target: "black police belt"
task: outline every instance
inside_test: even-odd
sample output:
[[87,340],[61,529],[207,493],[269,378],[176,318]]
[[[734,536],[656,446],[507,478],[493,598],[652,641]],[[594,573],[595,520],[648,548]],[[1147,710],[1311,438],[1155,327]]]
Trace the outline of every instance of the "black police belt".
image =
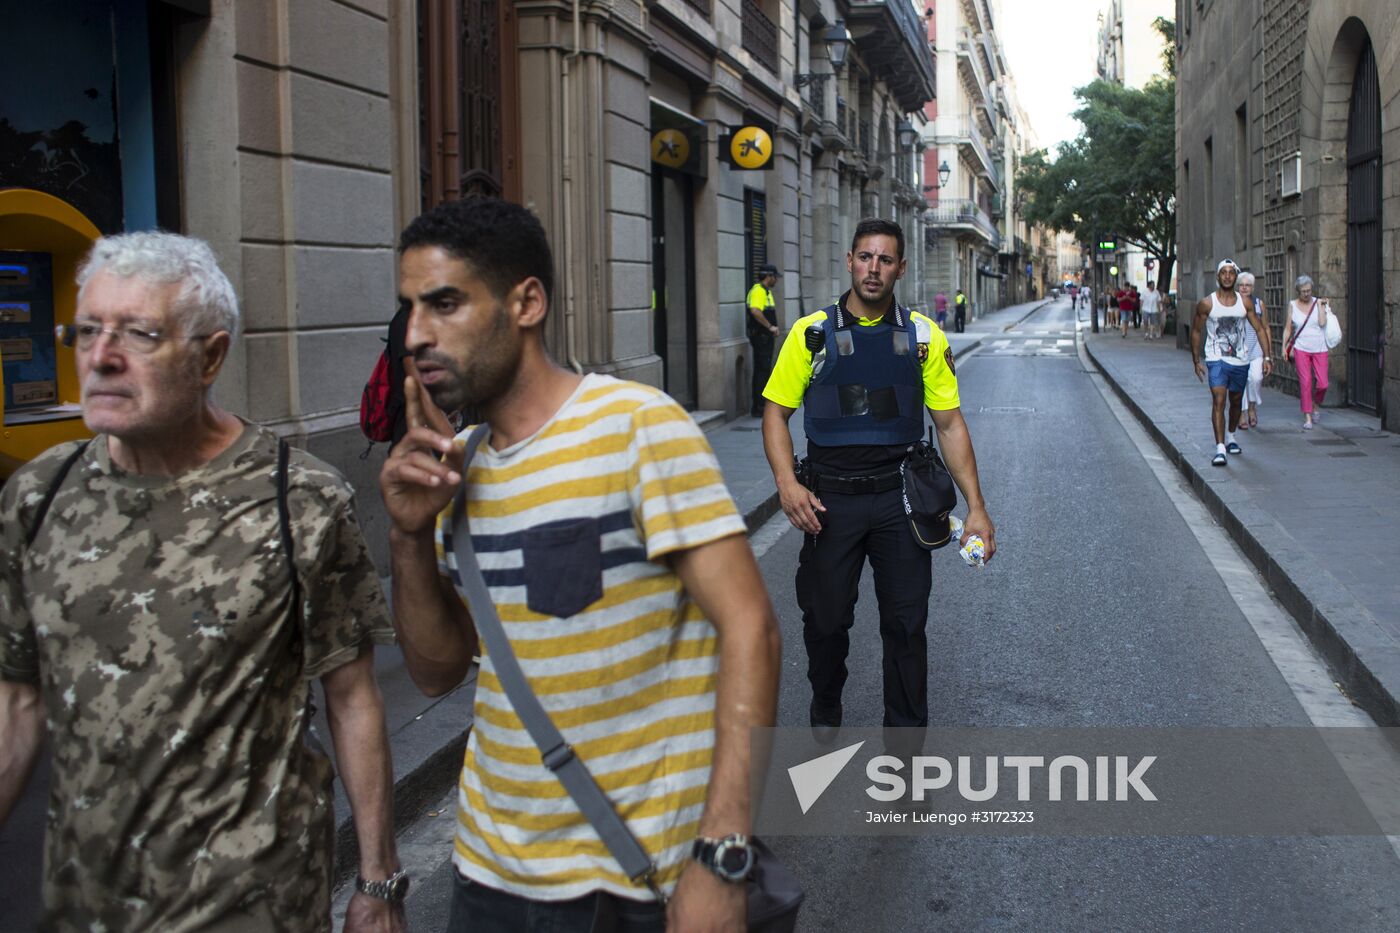
[[797,474],[799,481],[812,492],[819,494],[825,492],[844,494],[874,494],[899,489],[902,485],[902,477],[899,470],[879,474],[848,476],[831,475],[818,473],[808,461],[804,460],[798,464]]

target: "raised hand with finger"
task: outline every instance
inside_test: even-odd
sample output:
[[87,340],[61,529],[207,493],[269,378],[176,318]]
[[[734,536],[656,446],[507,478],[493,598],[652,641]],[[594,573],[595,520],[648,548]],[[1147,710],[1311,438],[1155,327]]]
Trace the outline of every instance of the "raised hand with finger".
[[432,532],[438,514],[450,503],[462,479],[463,447],[456,442],[449,419],[436,405],[420,380],[413,359],[405,360],[405,396],[408,431],[388,457],[380,474],[381,493],[394,530],[400,534],[419,535]]

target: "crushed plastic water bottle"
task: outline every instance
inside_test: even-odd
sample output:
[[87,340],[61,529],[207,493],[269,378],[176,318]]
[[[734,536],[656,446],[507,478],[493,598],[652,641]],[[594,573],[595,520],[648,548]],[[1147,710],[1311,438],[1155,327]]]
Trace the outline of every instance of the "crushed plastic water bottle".
[[[959,554],[968,566],[979,567],[985,566],[985,542],[977,535],[971,535],[964,546],[960,547]],[[950,533],[952,537],[960,540],[964,529],[964,522],[956,516],[949,516]]]

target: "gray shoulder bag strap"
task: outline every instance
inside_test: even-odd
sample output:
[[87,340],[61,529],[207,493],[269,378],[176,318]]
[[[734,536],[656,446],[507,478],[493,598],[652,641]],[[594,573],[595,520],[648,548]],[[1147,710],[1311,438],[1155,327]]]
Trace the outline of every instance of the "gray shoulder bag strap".
[[543,764],[554,773],[632,882],[645,885],[660,903],[666,901],[655,881],[656,866],[557,728],[528,684],[503,628],[475,556],[468,525],[465,476],[473,456],[490,431],[485,423],[476,427],[467,439],[462,472],[463,481],[454,500],[453,523],[443,528],[445,552],[454,587],[467,603],[477,632],[490,657],[497,676],[516,713],[541,751]]

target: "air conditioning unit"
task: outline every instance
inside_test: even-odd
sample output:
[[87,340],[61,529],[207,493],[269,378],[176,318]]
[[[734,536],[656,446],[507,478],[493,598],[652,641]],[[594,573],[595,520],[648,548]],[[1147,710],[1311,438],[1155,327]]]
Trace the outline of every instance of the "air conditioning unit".
[[1280,162],[1280,188],[1281,194],[1284,198],[1298,196],[1301,192],[1301,151],[1295,151],[1294,153],[1284,156]]

